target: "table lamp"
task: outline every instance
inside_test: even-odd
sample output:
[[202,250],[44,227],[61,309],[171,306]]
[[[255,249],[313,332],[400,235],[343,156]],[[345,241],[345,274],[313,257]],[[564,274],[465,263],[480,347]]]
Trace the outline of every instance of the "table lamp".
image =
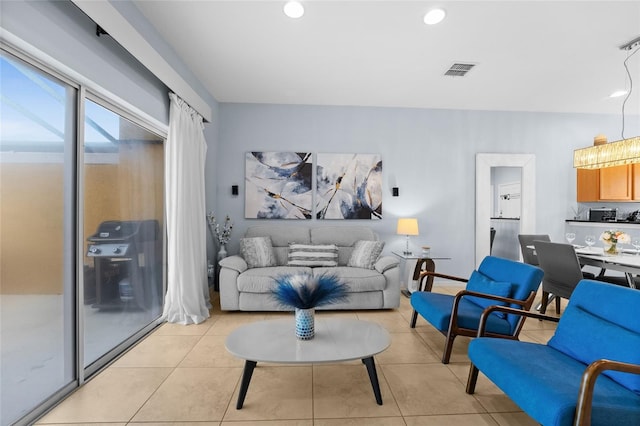
[[406,235],[406,249],[403,254],[408,256],[412,254],[409,248],[409,236],[414,235],[419,235],[417,218],[399,218],[397,224],[397,234],[402,235]]

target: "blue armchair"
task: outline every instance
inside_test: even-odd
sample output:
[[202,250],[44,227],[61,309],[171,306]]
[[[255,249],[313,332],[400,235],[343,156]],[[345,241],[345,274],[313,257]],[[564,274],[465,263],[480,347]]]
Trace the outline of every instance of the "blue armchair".
[[[534,420],[546,426],[578,426],[597,425],[640,426],[640,321],[637,313],[640,302],[640,290],[589,280],[582,280],[575,289],[563,314],[560,319],[533,312],[516,312],[508,307],[494,307],[483,314],[483,321],[494,312],[499,311],[558,322],[554,336],[545,344],[479,337],[470,343],[467,353],[472,362],[466,392],[474,394],[478,372],[481,371]],[[483,322],[477,335],[482,336]]]
[[[525,310],[530,309],[543,276],[542,270],[535,266],[488,255],[481,263],[477,271],[474,271],[469,279],[461,278],[428,271],[420,273],[420,283],[436,277],[463,282],[467,282],[466,288],[454,296],[426,291],[416,291],[411,296],[411,304],[414,310],[411,327],[415,328],[417,313],[447,337],[441,363],[447,364],[450,358],[454,340],[457,335],[476,337],[482,313],[487,308],[493,305],[506,305]],[[486,332],[490,336],[517,339],[524,321],[523,317],[510,314],[497,313],[487,317]]]

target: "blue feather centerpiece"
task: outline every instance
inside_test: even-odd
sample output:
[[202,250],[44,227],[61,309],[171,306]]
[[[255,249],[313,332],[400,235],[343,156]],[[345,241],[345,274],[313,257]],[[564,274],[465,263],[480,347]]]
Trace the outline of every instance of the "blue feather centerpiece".
[[335,275],[325,274],[315,277],[308,273],[300,273],[298,274],[289,274],[280,276],[275,279],[277,284],[276,288],[272,292],[272,296],[280,305],[299,309],[310,309],[345,301],[348,299],[348,286],[340,281]]

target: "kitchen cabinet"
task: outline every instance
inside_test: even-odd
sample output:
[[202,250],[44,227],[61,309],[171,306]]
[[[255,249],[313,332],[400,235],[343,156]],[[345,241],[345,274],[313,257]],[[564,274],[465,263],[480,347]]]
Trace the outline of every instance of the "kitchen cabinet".
[[599,201],[599,169],[577,169],[577,202],[594,202]]
[[633,165],[626,165],[596,169],[577,169],[577,202],[620,201],[640,201],[640,165],[635,164]]
[[599,192],[600,200],[611,201],[626,201],[632,199],[632,175],[633,169],[631,165],[625,165],[621,166],[609,167],[600,169],[600,181]]
[[632,199],[635,200],[640,200],[640,164],[633,164],[632,167],[633,185],[632,183],[633,190],[633,194]]

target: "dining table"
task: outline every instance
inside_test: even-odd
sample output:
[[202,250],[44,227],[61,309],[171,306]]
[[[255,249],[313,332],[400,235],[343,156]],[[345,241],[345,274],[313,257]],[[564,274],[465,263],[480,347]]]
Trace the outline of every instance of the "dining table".
[[[640,275],[640,251],[623,249],[616,255],[605,253],[603,247],[581,246],[574,245],[576,253],[581,265],[585,265],[622,272],[626,278],[627,284],[630,288],[637,289],[635,281],[633,278],[634,275]],[[526,248],[535,249],[532,244]]]
[[581,264],[609,270],[614,270],[624,273],[628,286],[634,289],[638,288],[632,276],[640,274],[640,256],[636,250],[621,250],[618,254],[612,255],[605,253],[603,248],[599,247],[576,247],[576,253]]

